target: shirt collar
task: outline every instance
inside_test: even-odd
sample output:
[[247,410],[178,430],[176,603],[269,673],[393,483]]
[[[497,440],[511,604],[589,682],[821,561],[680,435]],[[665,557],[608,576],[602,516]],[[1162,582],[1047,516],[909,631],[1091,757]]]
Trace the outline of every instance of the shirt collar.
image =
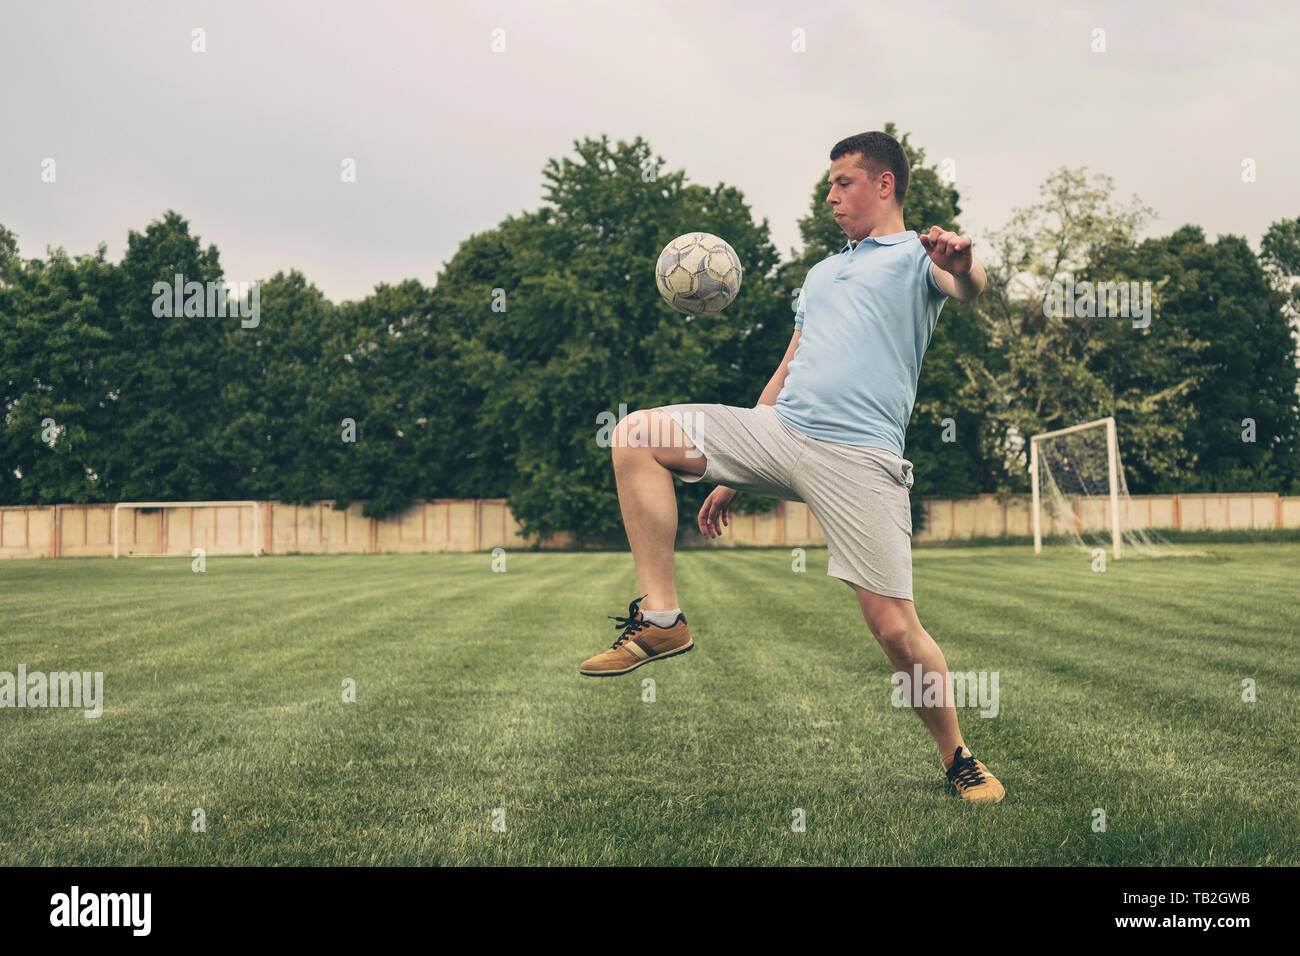
[[[881,245],[891,245],[900,243],[916,236],[916,232],[911,230],[883,236],[875,237],[866,237],[858,243],[860,246],[862,242],[870,242]],[[841,252],[849,251],[855,248],[852,243],[852,240],[846,240],[846,243]]]

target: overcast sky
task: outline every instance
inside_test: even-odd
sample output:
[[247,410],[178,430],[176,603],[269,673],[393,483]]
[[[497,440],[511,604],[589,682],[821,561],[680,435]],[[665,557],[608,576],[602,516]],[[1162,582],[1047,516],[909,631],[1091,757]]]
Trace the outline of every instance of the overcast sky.
[[[583,136],[642,137],[694,183],[739,186],[784,257],[798,241],[796,223],[837,139],[895,121],[933,160],[954,159],[965,230],[977,239],[1005,222],[1013,208],[1035,202],[1043,179],[1063,164],[1111,174],[1119,201],[1136,194],[1160,216],[1147,232],[1162,235],[1187,222],[1246,237],[1255,249],[1270,221],[1300,216],[1300,70],[1295,67],[1300,5],[1292,2],[1155,3],[909,2],[551,2],[191,2],[0,2],[0,222],[18,234],[23,256],[39,256],[51,244],[81,255],[103,241],[119,260],[130,228],[140,230],[170,207],[182,213],[205,243],[217,244],[228,281],[248,281],[296,267],[335,301],[364,297],[376,283],[415,277],[429,285],[463,239],[542,202],[542,165]],[[356,158],[357,183],[341,182],[341,162]],[[45,159],[55,159],[56,183],[40,181]],[[1256,162],[1257,182],[1241,182],[1245,158]],[[206,53],[191,52],[195,28],[205,31]],[[1096,28],[1105,30],[1105,53],[1092,52]],[[505,52],[491,51],[496,27],[504,31]],[[792,51],[795,30],[803,31],[807,52]]]

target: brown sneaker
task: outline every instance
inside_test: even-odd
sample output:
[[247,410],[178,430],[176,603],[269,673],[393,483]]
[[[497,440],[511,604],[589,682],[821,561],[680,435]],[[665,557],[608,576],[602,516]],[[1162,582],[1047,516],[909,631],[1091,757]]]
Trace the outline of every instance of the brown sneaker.
[[954,760],[947,772],[948,781],[956,790],[960,798],[976,803],[995,803],[1001,800],[1005,794],[1004,786],[987,769],[980,761],[974,759],[969,750],[958,747],[954,754]]
[[630,603],[628,617],[611,617],[623,631],[611,648],[582,663],[579,673],[588,676],[614,676],[627,673],[648,662],[684,653],[694,648],[684,615],[680,612],[672,625],[664,627],[646,621],[638,606],[646,594]]

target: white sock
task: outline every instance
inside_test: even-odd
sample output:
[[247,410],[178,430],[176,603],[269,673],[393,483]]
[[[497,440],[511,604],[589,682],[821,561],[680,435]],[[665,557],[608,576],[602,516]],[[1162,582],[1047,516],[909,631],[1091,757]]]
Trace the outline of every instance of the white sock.
[[645,620],[656,625],[667,628],[671,626],[680,612],[680,608],[675,608],[671,610],[657,611],[642,610],[642,612]]

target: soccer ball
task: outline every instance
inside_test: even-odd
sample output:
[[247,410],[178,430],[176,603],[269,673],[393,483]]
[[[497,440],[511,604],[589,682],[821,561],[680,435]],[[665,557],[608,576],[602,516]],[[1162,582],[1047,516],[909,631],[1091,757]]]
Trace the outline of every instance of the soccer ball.
[[664,247],[656,265],[656,284],[665,301],[677,311],[690,315],[715,313],[726,307],[737,295],[741,286],[743,270],[737,254],[729,244],[717,236],[702,232],[692,232],[675,238]]

